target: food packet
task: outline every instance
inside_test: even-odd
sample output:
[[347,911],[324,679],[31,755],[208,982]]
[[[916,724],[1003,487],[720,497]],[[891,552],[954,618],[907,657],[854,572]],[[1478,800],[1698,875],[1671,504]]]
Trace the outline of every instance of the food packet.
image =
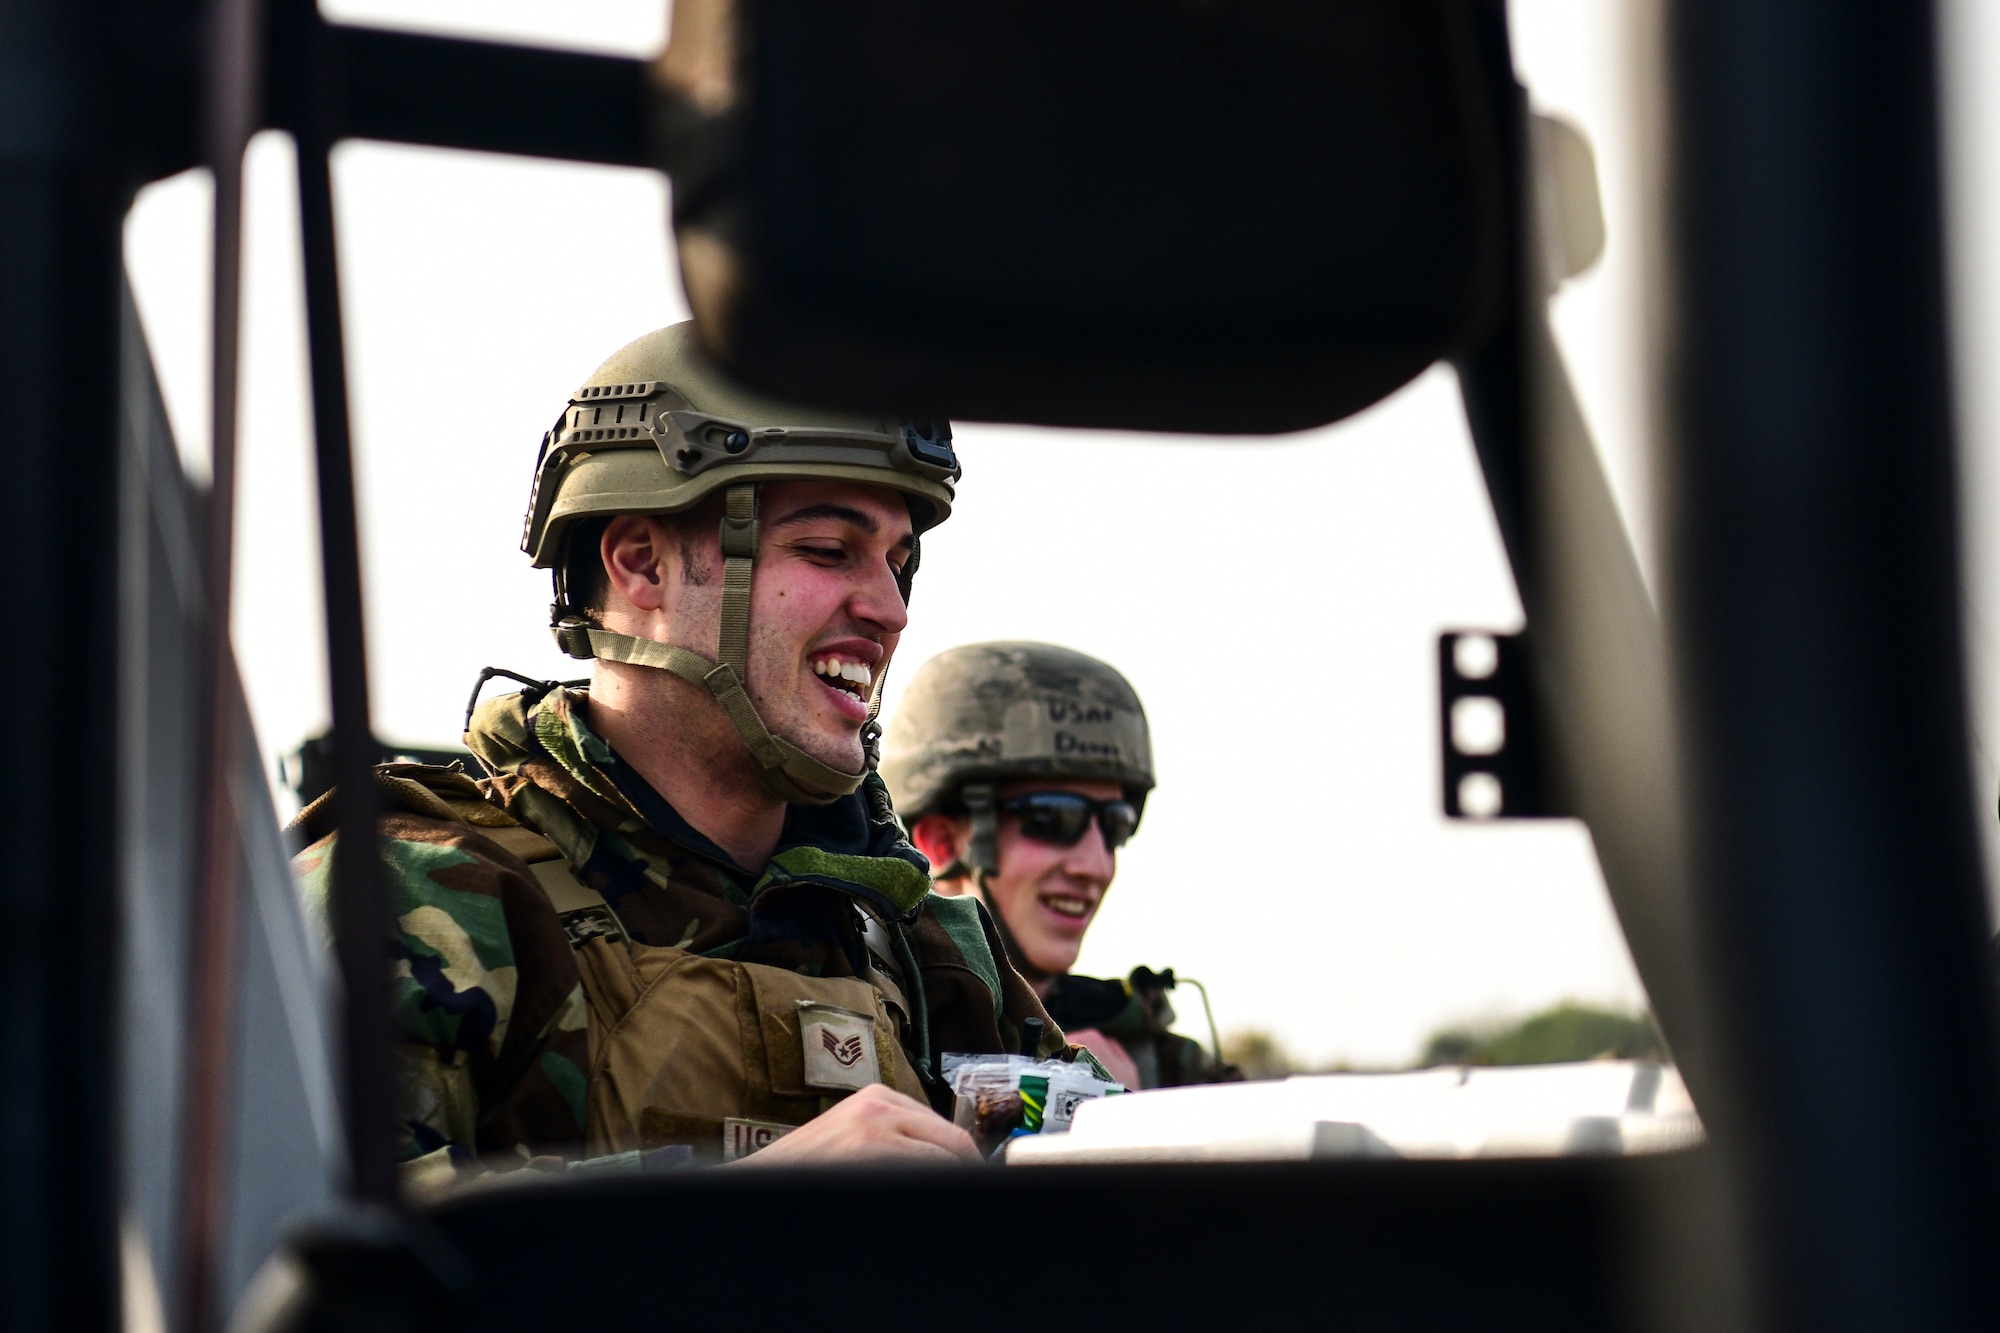
[[1067,1133],[1071,1126],[1077,1109],[1084,1102],[1104,1096],[1121,1094],[1126,1091],[1123,1085],[1098,1078],[1087,1070],[1074,1065],[1067,1065],[1049,1076],[1049,1084],[1040,1133]]
[[1025,1073],[1019,1077],[1018,1093],[1022,1106],[1021,1130],[1026,1133],[1038,1133],[1042,1131],[1051,1077],[1045,1074]]
[[971,1134],[983,1155],[991,1156],[1013,1136],[1068,1131],[1078,1105],[1096,1097],[1124,1092],[1123,1086],[1096,1077],[1087,1066],[1017,1055],[946,1055],[941,1066],[956,1095],[954,1122]]
[[947,1078],[956,1094],[953,1122],[972,1136],[982,1155],[988,1155],[1022,1124],[1022,1109],[1014,1065],[1034,1063],[1021,1057],[962,1058],[955,1068],[948,1066]]
[[986,1071],[1001,1070],[1017,1073],[1033,1069],[1040,1065],[1059,1063],[1025,1055],[945,1053],[940,1063],[942,1077],[946,1084],[957,1090],[959,1086],[958,1080],[962,1071],[974,1070],[981,1071],[980,1077],[986,1077]]

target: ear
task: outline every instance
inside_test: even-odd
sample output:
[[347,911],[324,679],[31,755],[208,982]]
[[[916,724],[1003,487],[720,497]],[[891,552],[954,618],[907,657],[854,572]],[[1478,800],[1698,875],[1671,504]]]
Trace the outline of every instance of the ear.
[[642,515],[619,515],[607,525],[600,543],[600,553],[612,593],[639,611],[660,611],[668,601],[670,548],[664,528],[657,519]]
[[921,817],[911,829],[911,840],[933,866],[933,873],[957,859],[964,847],[967,835],[961,821],[944,815],[933,813]]

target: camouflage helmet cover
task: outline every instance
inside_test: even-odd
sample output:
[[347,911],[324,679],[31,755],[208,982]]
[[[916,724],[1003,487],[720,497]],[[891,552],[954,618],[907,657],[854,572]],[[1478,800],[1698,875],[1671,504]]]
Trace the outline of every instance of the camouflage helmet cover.
[[521,543],[536,568],[559,568],[568,527],[578,519],[621,514],[682,512],[731,485],[769,481],[817,479],[854,481],[890,487],[922,502],[911,510],[919,532],[948,518],[959,472],[948,423],[895,421],[794,405],[761,395],[729,379],[703,352],[691,321],[646,333],[609,357],[572,396],[555,426],[543,437]]
[[1071,649],[1035,642],[994,642],[957,647],[933,657],[917,670],[885,732],[881,770],[899,814],[912,821],[928,813],[951,813],[966,782],[1051,778],[1117,781],[1138,805],[1154,784],[1149,732],[1140,700],[1125,676],[1104,662]]

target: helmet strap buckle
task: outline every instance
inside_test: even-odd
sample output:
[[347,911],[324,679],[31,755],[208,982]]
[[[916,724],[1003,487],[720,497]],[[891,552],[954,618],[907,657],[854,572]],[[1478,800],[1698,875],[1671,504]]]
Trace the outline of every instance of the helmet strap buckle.
[[984,781],[967,783],[961,790],[961,799],[970,817],[971,831],[967,846],[960,859],[975,872],[994,873],[998,868],[997,845],[997,814],[994,784]]
[[550,626],[557,647],[567,656],[579,660],[591,660],[599,656],[590,639],[590,626],[582,621],[570,620]]
[[726,513],[721,521],[720,536],[721,553],[727,558],[755,560],[759,538],[759,523],[753,508],[749,514]]

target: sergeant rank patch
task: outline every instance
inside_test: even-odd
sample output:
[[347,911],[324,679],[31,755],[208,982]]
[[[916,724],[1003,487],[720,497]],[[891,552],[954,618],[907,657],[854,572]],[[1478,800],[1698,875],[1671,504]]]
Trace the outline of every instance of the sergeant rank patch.
[[832,1091],[853,1091],[881,1081],[873,1016],[812,1001],[798,1002],[804,1059],[804,1083],[810,1088]]

